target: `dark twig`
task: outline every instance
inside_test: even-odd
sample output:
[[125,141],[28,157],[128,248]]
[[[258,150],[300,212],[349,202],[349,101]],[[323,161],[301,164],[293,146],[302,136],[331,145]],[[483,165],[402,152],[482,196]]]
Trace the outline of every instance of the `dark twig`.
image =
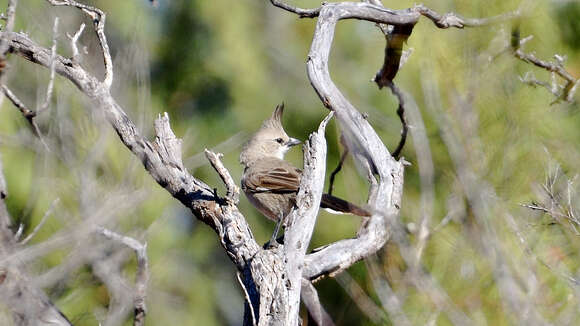
[[49,148],[47,144],[44,140],[41,133],[39,128],[34,118],[36,117],[37,113],[27,108],[27,106],[9,89],[5,85],[1,85],[0,87],[2,91],[6,96],[21,113],[23,117],[27,120],[32,129],[34,135],[38,137],[46,149],[49,150]]
[[301,18],[313,18],[318,16],[321,8],[305,9],[300,8],[293,6],[290,5],[282,1],[278,0],[270,0],[270,1],[273,5],[277,7],[296,14]]
[[[402,65],[401,59],[403,54],[403,47],[405,43],[410,36],[413,30],[414,24],[406,24],[404,25],[394,25],[392,29],[388,30],[385,35],[386,43],[383,66],[381,68],[376,74],[373,80],[380,89],[385,86],[389,87]],[[385,31],[379,23],[379,27],[384,34]]]
[[[15,108],[19,110],[23,116],[32,126],[36,126],[33,119],[36,117],[36,112],[29,109],[20,100],[13,92],[4,85],[2,85],[1,88],[3,92],[13,104]],[[34,128],[35,134],[38,128]]]
[[401,137],[400,141],[396,149],[393,151],[392,156],[397,159],[399,158],[402,150],[406,142],[407,135],[408,131],[408,125],[405,116],[405,103],[404,96],[401,90],[392,82],[387,84],[387,87],[389,87],[394,95],[398,98],[399,104],[397,111],[397,115],[399,116],[402,126]]
[[333,190],[334,183],[335,177],[341,170],[344,162],[349,152],[348,148],[345,147],[344,151],[337,166],[332,172],[330,176],[330,178],[328,190],[328,194],[332,194]]

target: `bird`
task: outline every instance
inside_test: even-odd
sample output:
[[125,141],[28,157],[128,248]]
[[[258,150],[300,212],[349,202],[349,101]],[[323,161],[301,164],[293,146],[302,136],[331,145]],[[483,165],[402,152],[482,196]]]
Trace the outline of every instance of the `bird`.
[[[244,168],[241,180],[241,188],[252,205],[268,219],[277,222],[275,230],[272,236],[271,243],[276,239],[280,226],[295,205],[301,179],[302,171],[284,159],[285,154],[294,146],[301,144],[300,140],[288,136],[283,127],[282,122],[284,103],[277,106],[271,116],[263,122],[261,126],[244,145],[240,154],[240,162]],[[322,197],[320,206],[334,213],[348,213],[360,216],[366,217],[371,215],[369,211],[345,200],[325,193]]]

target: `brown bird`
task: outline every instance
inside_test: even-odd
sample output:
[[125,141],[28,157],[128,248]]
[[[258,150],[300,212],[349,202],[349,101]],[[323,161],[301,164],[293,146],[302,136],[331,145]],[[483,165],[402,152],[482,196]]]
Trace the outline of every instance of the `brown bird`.
[[[300,182],[302,171],[283,159],[286,152],[292,147],[301,143],[298,139],[289,137],[282,127],[282,117],[284,105],[282,104],[277,106],[271,117],[265,120],[259,129],[244,146],[240,155],[240,163],[245,166],[241,181],[241,186],[249,201],[264,215],[271,220],[278,222],[273,236],[275,240],[280,225],[295,204]],[[323,193],[320,206],[336,213],[348,213],[360,216],[370,216],[369,212],[354,204],[328,194]]]

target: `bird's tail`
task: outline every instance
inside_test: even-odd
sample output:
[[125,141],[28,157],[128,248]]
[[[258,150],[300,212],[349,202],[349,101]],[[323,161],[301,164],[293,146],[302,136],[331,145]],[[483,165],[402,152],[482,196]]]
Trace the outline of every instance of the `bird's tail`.
[[331,210],[335,212],[346,213],[353,214],[359,216],[371,216],[371,213],[364,209],[354,204],[342,199],[333,196],[328,194],[323,194],[322,197],[320,207]]

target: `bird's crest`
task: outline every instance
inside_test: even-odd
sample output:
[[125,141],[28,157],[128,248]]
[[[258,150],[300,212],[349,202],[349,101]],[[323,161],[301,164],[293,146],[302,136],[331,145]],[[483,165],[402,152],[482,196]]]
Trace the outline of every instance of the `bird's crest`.
[[271,117],[263,122],[262,127],[262,129],[269,128],[274,128],[283,130],[282,123],[282,119],[284,108],[284,103],[282,102],[281,104],[277,105]]

